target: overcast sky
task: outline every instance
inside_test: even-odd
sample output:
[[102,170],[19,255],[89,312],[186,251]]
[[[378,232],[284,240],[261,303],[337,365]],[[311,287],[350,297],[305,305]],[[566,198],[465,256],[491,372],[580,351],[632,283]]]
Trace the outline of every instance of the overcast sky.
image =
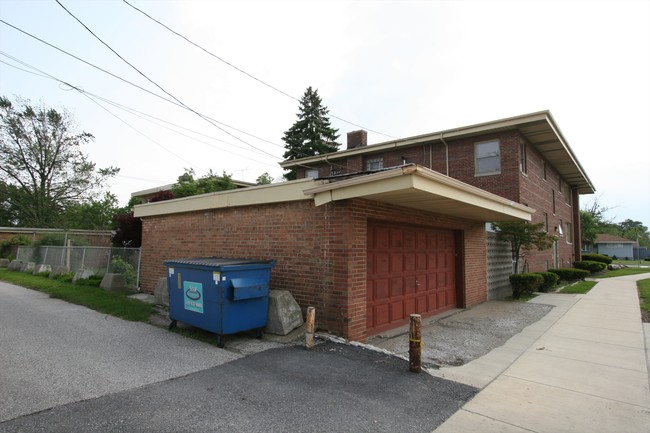
[[[210,170],[232,174],[235,179],[253,182],[264,171],[279,180],[282,174],[283,134],[296,120],[298,101],[308,86],[317,88],[344,143],[346,133],[360,127],[370,130],[370,144],[549,109],[598,193],[580,198],[583,204],[596,200],[611,210],[607,216],[618,222],[628,218],[650,224],[650,1],[323,1],[128,1],[210,52],[212,56],[160,26],[122,1],[59,1],[111,48],[175,98],[212,122],[169,102],[172,98],[121,60],[53,0],[26,1],[0,0],[0,18],[12,25],[151,92],[147,92],[76,60],[0,22],[0,95],[18,96],[71,112],[81,130],[92,133],[96,138],[85,150],[99,167],[118,166],[122,171],[109,185],[124,206],[133,192],[173,182],[188,167],[200,176]],[[80,92],[42,74],[54,77],[85,92]]]

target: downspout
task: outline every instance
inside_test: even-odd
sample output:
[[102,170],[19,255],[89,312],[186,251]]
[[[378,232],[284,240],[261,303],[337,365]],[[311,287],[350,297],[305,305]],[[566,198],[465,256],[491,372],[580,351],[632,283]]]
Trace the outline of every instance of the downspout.
[[445,141],[443,137],[443,134],[441,134],[440,137],[441,142],[444,144],[445,148],[445,159],[446,171],[446,175],[449,176],[449,160],[448,149],[448,145]]
[[574,256],[576,262],[582,260],[581,256],[582,250],[582,244],[581,225],[580,212],[579,195],[577,187],[573,187],[571,190],[572,200],[573,233],[572,233],[574,245]]

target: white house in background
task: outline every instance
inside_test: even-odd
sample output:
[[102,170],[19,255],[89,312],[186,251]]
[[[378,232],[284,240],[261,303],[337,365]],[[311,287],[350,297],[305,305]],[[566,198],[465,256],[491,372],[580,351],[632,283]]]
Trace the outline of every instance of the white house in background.
[[613,235],[607,234],[598,234],[594,244],[594,252],[612,257],[615,257],[619,259],[623,259],[627,258],[632,259],[634,258],[634,248],[637,244],[636,241]]

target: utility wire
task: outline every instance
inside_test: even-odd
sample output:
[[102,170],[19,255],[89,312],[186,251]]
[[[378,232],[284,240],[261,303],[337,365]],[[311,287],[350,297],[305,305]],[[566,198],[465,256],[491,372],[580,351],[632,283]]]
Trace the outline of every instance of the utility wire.
[[[4,24],[23,34],[40,42],[68,56],[108,75],[147,93],[174,105],[184,108],[181,104],[173,100],[164,97],[141,86],[119,76],[111,72],[81,58],[34,35],[5,21],[0,18],[0,23]],[[283,146],[261,138],[209,117],[198,114],[204,118],[223,125],[227,127],[278,147],[283,147]],[[80,91],[82,90],[64,81],[54,78],[52,78],[76,90]],[[329,165],[346,168],[346,166],[328,161]],[[307,168],[316,168],[308,165],[298,164],[299,166]],[[305,157],[312,156],[302,153],[300,154]],[[278,160],[282,160],[281,158],[271,155]],[[238,137],[228,134],[241,141]],[[263,153],[269,155],[266,151],[260,151]],[[253,146],[256,150],[260,150]]]
[[[276,165],[261,161],[218,147],[211,143],[183,133],[164,125],[157,123],[149,119],[155,119],[159,121],[193,133],[199,135],[221,142],[228,145],[240,148],[242,147],[224,141],[214,137],[192,130],[157,117],[129,107],[83,89],[77,86],[74,86],[23,61],[0,50],[0,55],[7,57],[23,65],[39,72],[33,72],[16,66],[1,60],[0,62],[16,69],[45,78],[57,81],[73,90],[87,95],[102,101],[142,119],[146,120],[156,125],[193,140],[207,145],[215,149],[265,165],[276,168]],[[188,163],[190,161],[183,160]]]
[[62,8],[73,18],[80,24],[100,42],[112,52],[121,60],[137,72],[143,77],[162,91],[180,104],[186,109],[190,111],[228,135],[248,146],[266,154],[274,158],[278,158],[276,156],[247,142],[226,130],[200,113],[188,106],[179,99],[170,93],[125,59],[110,46],[99,37],[87,26],[63,5],[59,0],[55,0],[58,5]]
[[[130,3],[126,0],[121,0],[126,4],[135,10],[139,12],[148,18],[184,40],[204,52],[252,79],[273,90],[281,94],[299,102],[302,100],[256,77],[251,74],[227,61],[181,34]],[[377,131],[371,129],[352,122],[337,116],[331,114],[329,116],[349,124],[390,138],[397,139],[396,137]]]
[[[1,19],[0,18],[0,23],[4,24],[23,34],[36,40],[68,56],[108,75],[147,93],[164,101],[170,103],[179,107],[184,108],[181,104],[171,99],[166,98],[141,86],[119,76],[111,72],[85,60],[32,34],[13,25]],[[270,141],[263,138],[259,137],[215,119],[204,115],[204,117],[212,121],[220,124],[226,127],[236,131],[278,147],[284,147],[281,145]]]

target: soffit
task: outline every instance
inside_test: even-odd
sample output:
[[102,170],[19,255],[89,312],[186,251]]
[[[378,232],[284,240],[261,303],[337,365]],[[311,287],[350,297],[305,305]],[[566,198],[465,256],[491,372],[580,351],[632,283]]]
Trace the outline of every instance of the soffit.
[[316,207],[334,201],[359,198],[435,213],[477,221],[487,222],[492,221],[530,221],[535,210],[482,190],[423,167],[412,164],[376,173],[330,183],[305,190],[305,194],[313,195]]

